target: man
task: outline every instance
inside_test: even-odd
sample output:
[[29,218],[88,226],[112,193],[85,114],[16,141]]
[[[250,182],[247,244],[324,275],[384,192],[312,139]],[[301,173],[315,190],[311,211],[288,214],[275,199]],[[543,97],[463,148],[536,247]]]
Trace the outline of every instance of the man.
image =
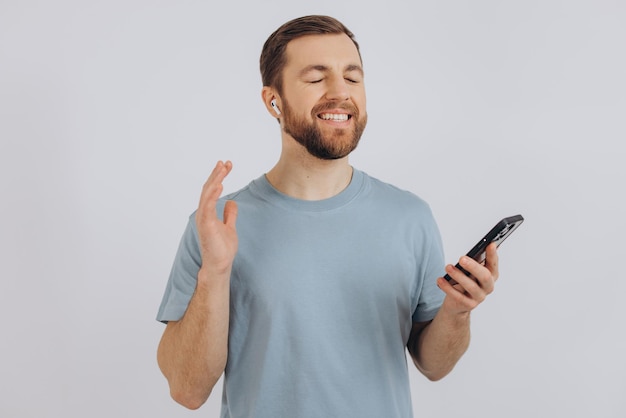
[[416,196],[372,178],[349,165],[348,156],[357,145],[367,121],[363,68],[358,46],[351,32],[335,19],[323,16],[308,16],[285,23],[266,40],[261,57],[262,97],[268,112],[280,121],[282,152],[276,166],[241,190],[221,199],[222,182],[232,168],[231,162],[218,162],[204,186],[197,211],[193,214],[183,235],[157,319],[167,323],[158,351],[158,362],[169,383],[173,399],[191,409],[201,407],[223,372],[222,417],[412,417],[405,347],[416,366],[430,380],[440,379],[450,372],[469,344],[469,313],[491,293],[498,274],[496,246],[489,246],[485,266],[463,257],[459,262],[474,278],[469,278],[449,264],[445,269],[458,284],[454,287],[441,277],[444,264],[439,232],[428,205]]

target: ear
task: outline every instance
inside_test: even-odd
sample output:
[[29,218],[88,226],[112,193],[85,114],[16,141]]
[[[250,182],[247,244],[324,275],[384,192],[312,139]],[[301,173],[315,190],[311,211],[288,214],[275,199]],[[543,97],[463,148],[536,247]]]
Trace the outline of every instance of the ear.
[[264,86],[261,93],[263,101],[268,111],[272,117],[276,118],[280,118],[279,114],[275,111],[271,104],[274,99],[276,104],[279,109],[282,107],[282,103],[280,97],[273,87]]

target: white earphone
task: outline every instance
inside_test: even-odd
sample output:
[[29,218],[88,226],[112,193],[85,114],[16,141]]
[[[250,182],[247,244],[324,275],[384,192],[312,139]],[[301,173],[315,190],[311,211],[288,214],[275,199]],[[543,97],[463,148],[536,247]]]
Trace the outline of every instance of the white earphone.
[[270,104],[272,108],[273,108],[277,115],[280,115],[281,113],[276,104],[276,99],[273,99]]

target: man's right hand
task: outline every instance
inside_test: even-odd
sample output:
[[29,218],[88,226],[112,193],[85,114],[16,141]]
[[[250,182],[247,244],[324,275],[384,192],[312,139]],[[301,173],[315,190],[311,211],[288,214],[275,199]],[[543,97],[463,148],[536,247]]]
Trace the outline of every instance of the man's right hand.
[[198,274],[197,286],[183,317],[177,321],[169,321],[160,342],[157,356],[159,365],[169,384],[172,398],[189,409],[197,409],[205,402],[225,368],[228,348],[230,271],[237,250],[238,242],[235,226],[237,215],[237,205],[233,200],[225,203],[223,221],[218,218],[216,210],[217,202],[223,190],[222,182],[231,170],[233,165],[229,162],[224,163],[219,161],[204,186],[195,219],[199,236],[202,265]]
[[210,175],[203,187],[198,209],[196,213],[196,222],[202,259],[202,269],[208,269],[216,273],[221,274],[229,271],[231,267],[238,248],[238,240],[236,230],[237,206],[234,201],[227,201],[224,208],[223,221],[217,217],[216,206],[223,190],[222,182],[232,169],[232,163],[219,161]]

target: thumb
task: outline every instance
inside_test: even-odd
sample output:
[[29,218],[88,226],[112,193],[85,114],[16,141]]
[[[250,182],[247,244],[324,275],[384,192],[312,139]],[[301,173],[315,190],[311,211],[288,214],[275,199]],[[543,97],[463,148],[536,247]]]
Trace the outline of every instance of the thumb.
[[238,210],[236,202],[231,200],[227,200],[225,204],[223,216],[224,221],[225,225],[226,225],[235,229]]

